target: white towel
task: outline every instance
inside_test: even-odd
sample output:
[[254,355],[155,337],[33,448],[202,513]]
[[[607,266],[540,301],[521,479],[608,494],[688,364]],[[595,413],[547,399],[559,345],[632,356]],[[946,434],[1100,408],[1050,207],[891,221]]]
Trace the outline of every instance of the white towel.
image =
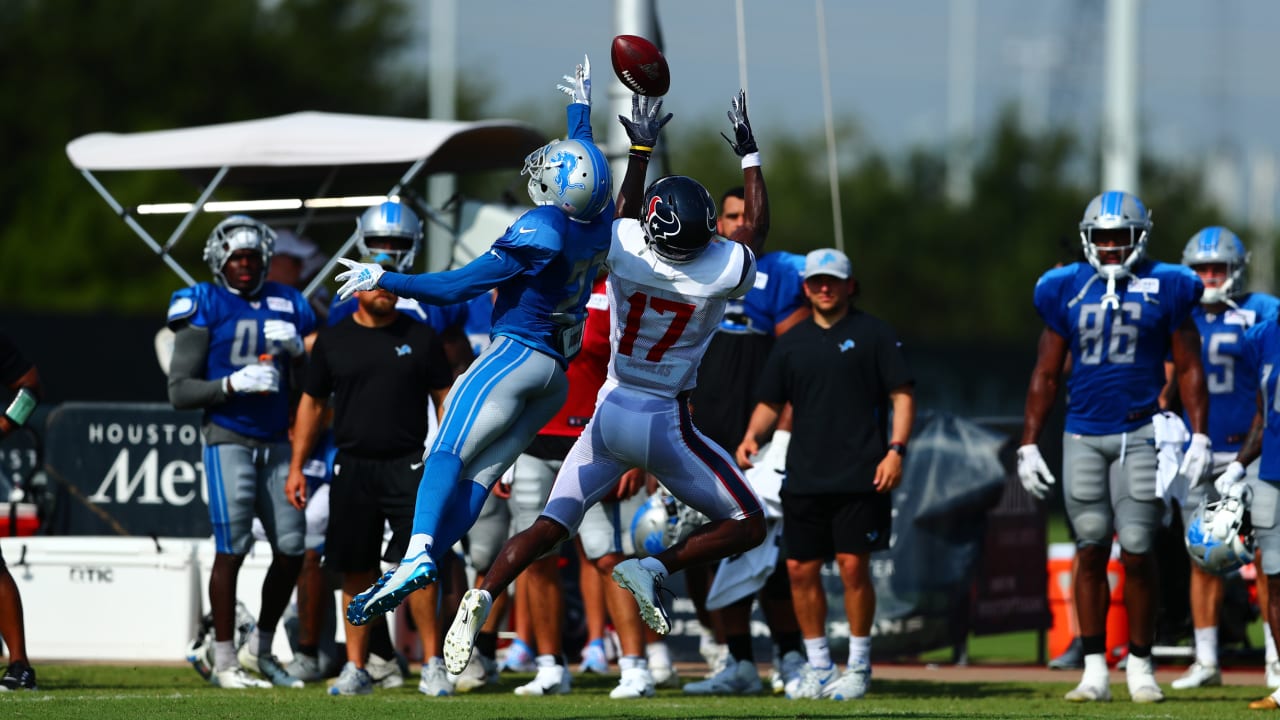
[[1187,479],[1178,472],[1182,459],[1184,449],[1191,436],[1183,420],[1180,416],[1169,411],[1163,411],[1153,416],[1154,439],[1157,455],[1156,496],[1165,500],[1167,506],[1175,499],[1183,503],[1189,486]]

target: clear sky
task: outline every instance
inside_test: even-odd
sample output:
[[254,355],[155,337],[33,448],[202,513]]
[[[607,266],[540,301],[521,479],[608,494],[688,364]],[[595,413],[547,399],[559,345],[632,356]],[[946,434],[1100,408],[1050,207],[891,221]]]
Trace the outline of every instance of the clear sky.
[[[1280,82],[1280,3],[1272,0],[1142,0],[1140,12],[1140,119],[1145,149],[1178,162],[1200,163],[1210,149],[1224,148],[1238,158],[1280,151]],[[857,121],[872,144],[890,153],[911,145],[940,146],[947,129],[947,49],[949,0],[825,0],[825,13],[833,103],[837,116]],[[1088,138],[1096,134],[1102,90],[1105,0],[978,0],[976,105],[979,136],[1005,102],[1022,102],[1030,123],[1049,122],[1080,128]],[[592,54],[597,92],[612,75],[608,60],[609,42],[615,33],[614,2],[571,0],[458,0],[458,49],[462,83],[471,71],[497,82],[502,96],[491,103],[496,109],[549,100],[549,86],[585,52]],[[783,126],[821,134],[823,126],[816,9],[814,0],[745,0],[750,114],[760,130]],[[658,19],[674,77],[666,108],[685,118],[720,120],[739,81],[734,0],[658,0]],[[426,38],[424,9],[419,37]]]

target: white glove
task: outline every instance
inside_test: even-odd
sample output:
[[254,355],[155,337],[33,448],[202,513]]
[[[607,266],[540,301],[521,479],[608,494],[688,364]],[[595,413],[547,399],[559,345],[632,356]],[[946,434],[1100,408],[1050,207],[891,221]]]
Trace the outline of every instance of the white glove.
[[345,301],[356,292],[376,289],[381,276],[385,272],[381,265],[374,263],[361,263],[345,258],[338,258],[337,261],[350,269],[340,273],[335,277],[336,281],[345,283],[339,288],[337,296],[339,301]]
[[265,320],[263,328],[265,339],[295,357],[304,353],[305,349],[303,340],[299,335],[296,325],[288,321],[276,319]]
[[280,373],[274,365],[255,364],[243,367],[228,376],[225,381],[228,394],[250,394],[279,392]]
[[1201,433],[1196,433],[1192,435],[1190,443],[1184,454],[1179,470],[1187,479],[1191,487],[1198,485],[1203,480],[1206,473],[1212,466],[1211,442],[1208,436]]
[[1017,471],[1022,484],[1025,490],[1038,499],[1046,498],[1050,488],[1056,481],[1044,460],[1036,444],[1026,444],[1017,449]]
[[578,103],[591,107],[591,86],[589,58],[584,54],[584,63],[577,65],[573,76],[566,75],[562,77],[566,84],[558,84],[556,88],[570,96],[572,103]]
[[1232,461],[1221,475],[1214,480],[1214,487],[1220,496],[1226,497],[1230,488],[1242,479],[1246,473],[1244,466],[1239,461]]

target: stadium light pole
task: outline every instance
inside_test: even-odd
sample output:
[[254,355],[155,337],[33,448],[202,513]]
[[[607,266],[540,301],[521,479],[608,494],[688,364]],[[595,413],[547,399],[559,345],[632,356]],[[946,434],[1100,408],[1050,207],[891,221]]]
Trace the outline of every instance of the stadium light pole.
[[1138,64],[1139,42],[1138,26],[1139,0],[1108,0],[1106,10],[1104,62],[1103,66],[1104,106],[1102,141],[1102,190],[1118,190],[1139,193],[1138,164],[1139,160],[1138,107]]
[[[428,39],[429,62],[428,85],[429,117],[438,120],[455,120],[457,112],[457,0],[431,0]],[[448,269],[452,261],[454,239],[450,231],[432,223],[426,223],[426,271],[436,271]],[[438,173],[427,177],[427,202],[430,207],[441,208],[456,192],[456,179],[452,174]]]
[[[614,0],[614,23],[615,35],[636,35],[651,40],[661,51],[666,52],[658,24],[655,0]],[[610,122],[605,149],[615,182],[615,191],[619,188],[625,173],[630,142],[625,130],[620,123]],[[613,78],[607,82],[609,105],[613,110],[611,116],[631,117],[631,92],[615,76],[610,65],[602,64],[592,71],[597,89],[602,78]],[[660,143],[657,150],[653,155],[649,165],[648,177],[654,178],[661,177],[666,171],[664,144]]]

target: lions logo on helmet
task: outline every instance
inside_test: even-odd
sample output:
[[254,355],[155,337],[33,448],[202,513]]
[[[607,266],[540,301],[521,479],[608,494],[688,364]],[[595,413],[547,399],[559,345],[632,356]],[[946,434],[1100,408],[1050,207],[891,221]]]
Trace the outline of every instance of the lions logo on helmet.
[[1182,264],[1194,268],[1199,265],[1222,264],[1227,266],[1227,278],[1221,285],[1211,288],[1206,285],[1201,301],[1204,305],[1224,302],[1243,293],[1245,272],[1250,256],[1241,240],[1229,229],[1217,225],[1200,230],[1188,242],[1183,251]]
[[552,141],[527,156],[521,174],[529,176],[528,193],[535,205],[555,205],[572,219],[584,222],[592,220],[604,210],[610,200],[612,189],[611,175],[608,163],[602,152],[593,143],[574,139]]
[[675,529],[678,519],[673,498],[665,493],[659,492],[651,496],[636,512],[631,523],[631,533],[635,552],[638,557],[645,557],[658,554],[669,547],[674,541]]
[[704,250],[716,233],[716,204],[705,188],[693,179],[683,176],[669,176],[656,181],[646,190],[641,221],[648,242],[653,251],[668,262],[681,263],[694,259]]
[[422,222],[410,208],[398,201],[389,200],[368,208],[357,221],[357,249],[361,257],[377,263],[389,265],[398,272],[409,271],[422,244],[423,234]]
[[1213,503],[1201,502],[1187,527],[1185,542],[1191,560],[1206,571],[1218,575],[1226,575],[1253,561],[1254,553],[1254,539],[1252,527],[1247,525],[1247,512],[1251,493],[1247,482],[1238,482],[1229,489],[1225,497]]
[[208,237],[203,253],[203,258],[211,270],[216,283],[236,295],[241,295],[242,291],[230,286],[227,282],[223,270],[227,261],[235,252],[247,249],[260,251],[263,268],[255,284],[242,292],[245,296],[252,297],[260,290],[265,280],[274,250],[276,234],[270,227],[246,215],[232,215],[218,223]]

